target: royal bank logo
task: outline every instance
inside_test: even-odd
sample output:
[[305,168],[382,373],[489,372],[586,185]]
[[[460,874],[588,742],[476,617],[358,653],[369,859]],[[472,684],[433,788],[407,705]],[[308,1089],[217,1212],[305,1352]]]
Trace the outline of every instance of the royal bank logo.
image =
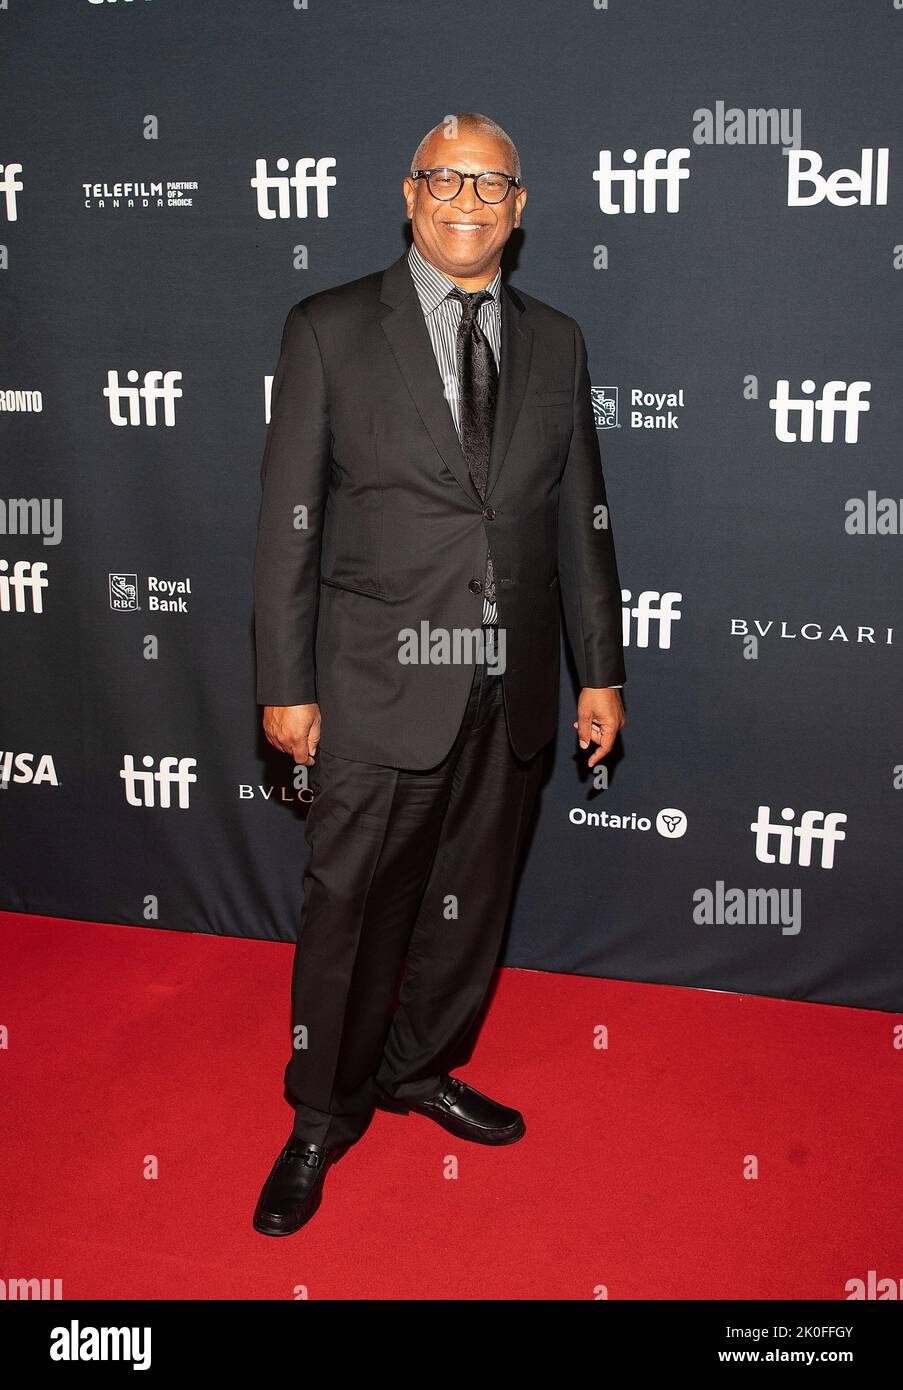
[[110,573],[109,578],[110,608],[116,611],[137,611],[140,606],[138,600],[138,574],[122,573]]
[[329,216],[328,190],[336,185],[336,177],[328,171],[336,167],[336,158],[323,156],[317,159],[310,157],[299,158],[294,165],[294,172],[289,175],[290,161],[282,156],[275,161],[277,173],[269,173],[267,158],[258,158],[255,165],[256,173],[250,180],[250,186],[256,190],[258,215],[265,220],[297,218],[306,219],[310,213],[310,191],[314,192],[317,218],[325,218]]
[[619,427],[618,408],[618,387],[591,387],[591,397],[595,429],[609,429]]
[[[188,601],[192,596],[190,577],[171,579],[150,574],[146,581],[146,607],[149,612],[189,613]],[[139,582],[137,574],[119,572],[109,575],[110,605],[114,611],[139,611],[141,606],[138,595]]]

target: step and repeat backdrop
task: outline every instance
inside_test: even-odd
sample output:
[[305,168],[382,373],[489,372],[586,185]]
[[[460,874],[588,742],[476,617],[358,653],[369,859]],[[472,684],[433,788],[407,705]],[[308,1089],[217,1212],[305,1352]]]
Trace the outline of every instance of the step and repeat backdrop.
[[3,653],[0,907],[31,913],[290,942],[304,891],[306,777],[264,742],[255,692],[251,571],[269,396],[285,314],[300,297],[389,265],[407,244],[401,184],[421,135],[451,112],[480,111],[500,122],[518,143],[528,193],[523,232],[504,264],[511,283],[578,318],[588,343],[593,399],[623,586],[627,725],[607,768],[588,774],[571,729],[576,693],[569,664],[563,666],[560,723],[504,958],[509,965],[896,1010],[903,1008],[903,312],[903,4],[898,0],[702,0],[684,5],[655,0],[455,0],[3,0],[0,21],[8,77],[0,95],[0,439],[0,649]]

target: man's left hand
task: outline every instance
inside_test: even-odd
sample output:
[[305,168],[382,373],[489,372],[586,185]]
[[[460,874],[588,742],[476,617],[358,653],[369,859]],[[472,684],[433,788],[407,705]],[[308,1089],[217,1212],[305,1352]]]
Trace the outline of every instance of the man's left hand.
[[574,723],[581,749],[587,749],[591,742],[597,745],[587,762],[591,769],[611,751],[619,729],[625,724],[626,718],[618,688],[583,688],[578,699],[577,719]]

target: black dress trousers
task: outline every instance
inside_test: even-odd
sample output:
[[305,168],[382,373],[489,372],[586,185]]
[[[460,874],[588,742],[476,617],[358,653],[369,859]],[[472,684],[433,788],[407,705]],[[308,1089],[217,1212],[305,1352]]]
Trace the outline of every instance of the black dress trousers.
[[478,662],[462,724],[450,752],[435,769],[405,770],[340,758],[320,749],[309,779],[315,794],[304,831],[311,850],[292,976],[293,1051],[285,1072],[285,1085],[296,1105],[294,1133],[305,1141],[326,1144],[355,1142],[365,1130],[373,1113],[376,1085],[400,1099],[429,1097],[467,1040],[487,994],[508,915],[520,851],[532,817],[541,779],[542,753],[523,761],[513,753],[508,737],[501,676]]

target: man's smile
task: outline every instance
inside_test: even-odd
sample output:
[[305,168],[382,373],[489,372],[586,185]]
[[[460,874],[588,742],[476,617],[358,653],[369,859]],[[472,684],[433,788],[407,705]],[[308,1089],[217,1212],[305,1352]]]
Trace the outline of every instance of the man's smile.
[[475,235],[480,232],[485,231],[489,224],[483,223],[474,223],[443,221],[442,224],[447,230],[452,232],[457,235]]

